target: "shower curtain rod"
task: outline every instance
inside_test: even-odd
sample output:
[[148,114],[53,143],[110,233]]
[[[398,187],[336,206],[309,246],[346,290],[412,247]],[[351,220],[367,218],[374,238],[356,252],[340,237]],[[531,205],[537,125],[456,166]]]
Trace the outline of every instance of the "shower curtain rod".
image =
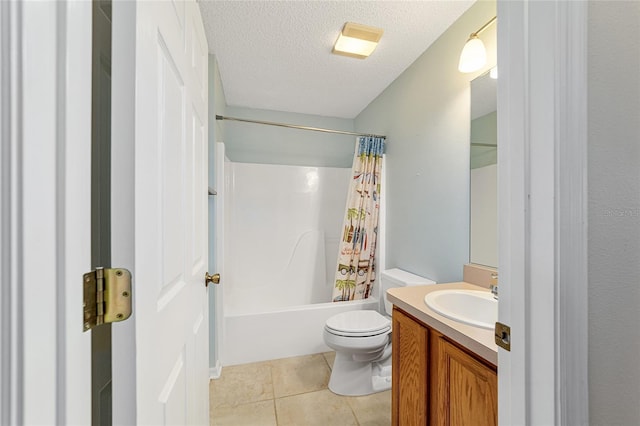
[[216,120],[226,120],[243,122],[275,126],[297,129],[339,134],[358,136],[363,136],[385,138],[386,140],[386,136],[382,135],[368,134],[353,132],[320,128],[296,125],[281,123],[265,121],[245,119],[240,118],[216,115]]

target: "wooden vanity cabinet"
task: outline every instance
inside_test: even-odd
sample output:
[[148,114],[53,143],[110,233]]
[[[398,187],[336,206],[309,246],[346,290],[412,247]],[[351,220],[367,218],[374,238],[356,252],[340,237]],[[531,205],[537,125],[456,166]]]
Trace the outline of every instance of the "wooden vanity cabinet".
[[393,321],[392,425],[398,426],[434,425],[473,426],[497,425],[497,378],[496,367],[490,364],[461,347],[436,331],[422,324],[401,310],[394,308]]
[[428,346],[430,335],[429,330],[401,311],[394,307],[392,319],[392,425],[414,426],[428,424],[429,400],[428,396],[429,386],[429,374],[430,366],[428,352]]
[[430,386],[432,390],[430,404],[431,425],[466,425],[483,426],[497,425],[497,376],[496,369],[471,353],[461,348],[436,331],[430,330],[430,351],[431,355],[430,364]]

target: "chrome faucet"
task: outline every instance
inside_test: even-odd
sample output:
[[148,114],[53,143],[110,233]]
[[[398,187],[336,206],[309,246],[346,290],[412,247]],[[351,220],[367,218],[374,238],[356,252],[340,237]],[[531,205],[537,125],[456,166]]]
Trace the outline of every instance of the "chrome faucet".
[[490,288],[490,290],[494,298],[494,299],[498,300],[498,285],[491,285]]
[[494,272],[494,273],[491,274],[491,279],[494,280],[495,284],[490,285],[490,290],[495,300],[498,300],[498,274]]

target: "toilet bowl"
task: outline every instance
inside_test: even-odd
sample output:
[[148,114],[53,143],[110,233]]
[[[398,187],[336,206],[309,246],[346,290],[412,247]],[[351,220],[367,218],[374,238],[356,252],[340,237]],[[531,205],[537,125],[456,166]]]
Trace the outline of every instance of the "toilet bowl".
[[435,282],[399,269],[392,269],[381,272],[381,284],[386,316],[372,310],[360,310],[344,312],[331,317],[326,321],[323,334],[325,344],[336,351],[336,355],[333,366],[329,383],[329,389],[338,395],[353,396],[365,395],[390,389],[391,385],[391,320],[392,306],[386,299],[386,292],[389,288],[416,285],[434,284]]
[[324,329],[323,336],[325,343],[337,353],[335,358],[329,383],[329,389],[336,394],[354,396],[365,395],[389,389],[391,385],[390,363],[391,359],[391,323],[390,319],[372,310],[347,311],[328,319]]

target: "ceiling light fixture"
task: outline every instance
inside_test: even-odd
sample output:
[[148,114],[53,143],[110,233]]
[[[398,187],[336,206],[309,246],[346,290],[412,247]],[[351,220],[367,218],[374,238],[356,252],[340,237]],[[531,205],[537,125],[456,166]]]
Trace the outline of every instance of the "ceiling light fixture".
[[460,56],[459,64],[458,68],[461,73],[470,73],[481,69],[486,63],[486,50],[484,45],[478,36],[489,26],[498,20],[495,16],[485,24],[478,30],[471,34],[464,46]]
[[337,40],[332,49],[332,53],[362,59],[367,58],[375,49],[383,33],[382,29],[354,23],[346,22]]

